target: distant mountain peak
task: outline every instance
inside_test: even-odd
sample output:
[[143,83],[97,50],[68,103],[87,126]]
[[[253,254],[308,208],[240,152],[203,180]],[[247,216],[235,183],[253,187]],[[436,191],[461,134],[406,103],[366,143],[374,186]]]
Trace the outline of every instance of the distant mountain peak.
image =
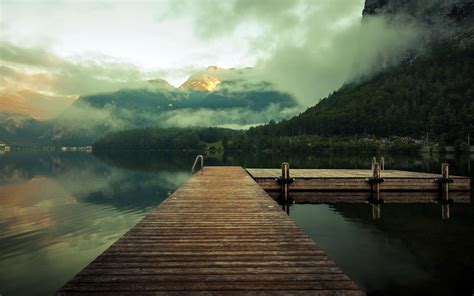
[[207,67],[204,71],[202,71],[194,74],[189,77],[187,81],[186,81],[179,87],[180,89],[200,91],[212,91],[216,89],[218,85],[222,82],[222,78],[218,77],[216,74],[221,71],[226,70],[215,65]]
[[168,89],[172,89],[176,88],[167,81],[163,79],[155,78],[157,79],[154,79],[148,80],[149,83],[154,86],[163,88]]
[[[223,68],[213,65],[208,67],[204,70],[194,74],[189,77],[179,88],[184,90],[207,91],[212,91],[216,90],[221,83],[225,81],[231,79],[229,78],[233,73],[237,73],[242,70],[234,67],[230,68]],[[251,68],[249,67],[244,69],[247,70]]]

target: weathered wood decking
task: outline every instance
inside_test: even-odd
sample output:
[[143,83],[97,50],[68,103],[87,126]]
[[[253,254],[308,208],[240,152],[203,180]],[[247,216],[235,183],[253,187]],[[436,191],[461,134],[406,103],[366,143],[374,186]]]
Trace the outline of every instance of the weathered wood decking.
[[205,167],[204,172],[195,175],[119,240],[58,291],[58,295],[77,294],[106,293],[112,295],[124,294],[183,295],[193,294],[204,295],[255,295],[259,294],[286,295],[302,294],[307,295],[360,295],[364,294],[343,272],[279,207],[251,177],[241,167]]
[[[294,182],[289,185],[290,190],[299,191],[371,191],[371,186],[366,180],[372,176],[371,170],[353,169],[290,169],[290,177],[295,178]],[[439,190],[439,184],[436,180],[442,175],[423,173],[393,170],[385,170],[381,172],[381,177],[385,180],[380,185],[380,191],[435,191]],[[278,191],[282,187],[274,180],[281,175],[281,169],[258,169],[248,168],[248,172],[264,190],[271,191]],[[454,176],[449,176],[453,181],[449,186],[449,191],[470,191],[470,180],[468,177]]]

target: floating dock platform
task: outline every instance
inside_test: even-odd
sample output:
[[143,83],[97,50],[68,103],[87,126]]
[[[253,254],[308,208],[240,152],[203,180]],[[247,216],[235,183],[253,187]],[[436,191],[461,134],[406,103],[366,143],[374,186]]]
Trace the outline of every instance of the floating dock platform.
[[[288,188],[291,199],[296,202],[333,203],[345,202],[352,203],[366,203],[371,199],[373,191],[373,171],[360,169],[290,169],[288,176],[292,179],[288,184]],[[387,203],[430,203],[440,201],[440,193],[443,179],[441,175],[426,173],[392,170],[382,170],[379,176],[380,180],[379,187],[380,199]],[[282,175],[282,170],[274,169],[248,168],[247,171],[261,187],[275,199],[281,196],[282,185],[279,179]],[[449,176],[449,190],[448,199],[454,202],[466,203],[470,201],[470,178],[459,176]]]
[[98,294],[121,295],[260,295],[264,294],[279,295],[361,295],[365,294],[325,253],[322,249],[295,224],[278,205],[252,178],[242,167],[205,167],[174,193],[58,291],[57,295],[85,295]]

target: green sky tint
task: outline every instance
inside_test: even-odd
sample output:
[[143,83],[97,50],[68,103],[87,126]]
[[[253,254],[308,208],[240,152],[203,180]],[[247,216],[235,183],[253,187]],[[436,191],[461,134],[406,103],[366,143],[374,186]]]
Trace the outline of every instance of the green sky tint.
[[311,105],[338,88],[343,84],[380,69],[384,64],[380,57],[412,46],[412,42],[420,32],[414,25],[401,22],[388,24],[382,17],[371,17],[362,24],[362,11],[365,0],[266,0],[262,1],[242,0],[224,1],[212,0],[198,1],[182,0],[175,3],[174,16],[193,11],[194,28],[196,35],[205,40],[213,40],[245,30],[252,30],[259,33],[247,41],[251,51],[258,58],[251,79],[271,81],[281,90],[294,94],[303,106]]
[[166,78],[177,86],[198,69],[213,65],[224,67],[240,67],[251,66],[255,69],[244,76],[251,81],[269,81],[279,90],[295,95],[302,107],[309,106],[347,82],[376,71],[387,64],[383,57],[401,48],[409,48],[420,32],[412,23],[397,22],[389,24],[383,18],[373,18],[362,21],[363,0],[227,0],[111,1],[14,1],[0,0],[2,11],[0,51],[3,69],[0,73],[0,80],[4,87],[18,84],[45,92],[64,95],[80,95],[114,90],[132,85],[139,85],[141,80],[153,78]]

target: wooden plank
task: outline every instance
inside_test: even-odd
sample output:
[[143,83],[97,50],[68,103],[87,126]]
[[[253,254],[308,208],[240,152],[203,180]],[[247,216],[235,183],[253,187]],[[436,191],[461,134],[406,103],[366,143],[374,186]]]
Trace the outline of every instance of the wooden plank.
[[[350,169],[290,169],[290,175],[294,178],[294,182],[289,185],[289,191],[371,191],[371,186],[367,181],[372,175],[371,170]],[[440,186],[436,179],[442,176],[434,174],[393,170],[386,170],[381,172],[381,177],[384,178],[384,182],[380,184],[380,191],[439,191]],[[281,186],[276,180],[281,174],[280,169],[254,169],[250,168],[246,170],[265,191],[281,191]],[[459,176],[449,176],[454,181],[449,184],[449,192],[464,191],[469,192],[471,187],[470,182],[470,178]]]
[[95,295],[99,294],[105,296],[129,296],[133,295],[148,296],[217,296],[225,295],[230,296],[243,296],[280,295],[284,296],[289,295],[300,295],[323,296],[337,296],[341,295],[350,296],[356,296],[361,295],[359,291],[355,290],[288,290],[282,289],[277,291],[273,290],[243,291],[228,290],[210,291],[157,291],[149,292],[145,291],[121,292],[114,291],[112,292],[106,291],[86,293],[82,292],[69,292],[57,293],[60,295]]
[[[367,178],[372,176],[372,173],[370,169],[291,169],[290,172],[291,177],[300,178]],[[390,178],[394,177],[405,178],[436,178],[441,176],[439,174],[394,170],[384,170],[380,172],[382,178]],[[281,169],[264,169],[246,168],[247,172],[255,178],[268,178],[272,177],[276,178],[281,176]],[[454,179],[459,178],[463,179],[467,177],[450,175],[450,177]]]
[[322,250],[282,211],[277,203],[240,167],[206,167],[202,173],[197,173],[193,177],[114,244],[59,290],[58,295],[110,294],[197,295],[259,295],[263,294],[286,295],[360,295],[364,294]]

